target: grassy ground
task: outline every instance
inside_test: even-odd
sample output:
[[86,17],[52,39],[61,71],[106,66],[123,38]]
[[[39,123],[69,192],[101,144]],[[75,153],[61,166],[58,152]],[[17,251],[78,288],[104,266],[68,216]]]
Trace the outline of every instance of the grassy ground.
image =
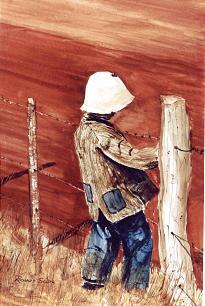
[[[106,287],[93,292],[81,288],[81,279],[80,274],[81,256],[76,252],[61,245],[56,246],[51,249],[45,251],[42,258],[42,270],[39,275],[35,275],[35,265],[29,251],[29,232],[16,224],[6,223],[5,214],[0,223],[0,240],[2,244],[0,254],[0,279],[1,285],[0,302],[0,306],[11,306],[15,305],[26,306],[56,306],[85,305],[106,306],[127,305],[131,306],[137,305],[141,306],[146,305],[152,306],[171,305],[167,296],[166,290],[162,289],[164,277],[155,269],[152,270],[149,290],[144,293],[137,290],[130,293],[126,292],[122,286],[120,280],[120,275],[121,265],[115,266],[112,275],[111,280]],[[187,305],[182,301],[178,301],[177,305]]]

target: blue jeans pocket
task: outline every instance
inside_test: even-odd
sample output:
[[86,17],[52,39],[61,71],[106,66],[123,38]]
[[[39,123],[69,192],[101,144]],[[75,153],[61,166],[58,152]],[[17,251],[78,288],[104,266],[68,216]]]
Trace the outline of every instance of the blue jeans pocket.
[[115,189],[106,193],[102,196],[104,202],[107,208],[110,213],[114,214],[118,212],[127,206],[123,198],[120,190],[119,189]]

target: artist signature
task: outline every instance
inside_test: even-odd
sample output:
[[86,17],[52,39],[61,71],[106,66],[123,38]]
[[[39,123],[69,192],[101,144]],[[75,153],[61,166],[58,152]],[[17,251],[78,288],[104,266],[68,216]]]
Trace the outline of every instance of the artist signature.
[[25,277],[24,275],[19,275],[15,276],[15,281],[13,282],[22,283],[35,283],[50,284],[54,284],[54,281],[47,278],[38,277],[38,278],[27,276],[29,277]]

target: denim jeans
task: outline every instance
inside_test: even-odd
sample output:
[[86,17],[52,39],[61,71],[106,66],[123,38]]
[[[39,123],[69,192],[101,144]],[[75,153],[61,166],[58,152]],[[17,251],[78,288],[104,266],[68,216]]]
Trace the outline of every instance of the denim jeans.
[[84,281],[91,284],[102,285],[108,281],[111,273],[113,264],[117,256],[119,250],[120,244],[122,244],[123,250],[123,258],[124,256],[122,271],[122,281],[127,289],[140,288],[145,288],[149,286],[150,263],[152,251],[152,239],[150,230],[144,214],[142,211],[134,215],[125,218],[117,222],[113,223],[109,222],[100,210],[98,221],[93,223],[92,230],[89,239],[88,245],[83,258],[82,265],[82,277]]

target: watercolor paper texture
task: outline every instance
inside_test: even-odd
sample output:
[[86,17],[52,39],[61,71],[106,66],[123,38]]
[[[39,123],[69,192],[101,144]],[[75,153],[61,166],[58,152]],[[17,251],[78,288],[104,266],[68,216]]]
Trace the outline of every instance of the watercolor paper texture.
[[[204,49],[203,18],[204,5],[202,1],[150,0],[134,1],[80,0],[14,1],[1,0],[0,45],[0,150],[1,164],[0,276],[1,282],[0,305],[182,305],[201,305],[203,254],[203,161],[204,157],[203,142],[204,128],[203,124],[204,94],[203,80],[204,70]],[[99,71],[109,71],[120,78],[134,97],[133,101],[109,120],[124,136],[132,147],[139,150],[145,147],[158,147],[158,168],[146,170],[146,174],[160,192],[148,203],[145,213],[152,234],[153,246],[149,286],[146,291],[138,290],[127,291],[121,281],[121,270],[123,259],[123,251],[121,246],[114,264],[110,280],[105,287],[93,291],[82,288],[81,269],[83,255],[88,243],[92,222],[86,202],[85,191],[90,199],[92,195],[90,185],[83,181],[73,136],[84,113],[80,109],[84,101],[86,85],[90,76]],[[120,207],[122,216],[126,201],[119,196],[119,190],[104,197],[111,211]],[[116,208],[113,201],[116,197],[120,199]],[[137,178],[133,173],[132,181]]]

